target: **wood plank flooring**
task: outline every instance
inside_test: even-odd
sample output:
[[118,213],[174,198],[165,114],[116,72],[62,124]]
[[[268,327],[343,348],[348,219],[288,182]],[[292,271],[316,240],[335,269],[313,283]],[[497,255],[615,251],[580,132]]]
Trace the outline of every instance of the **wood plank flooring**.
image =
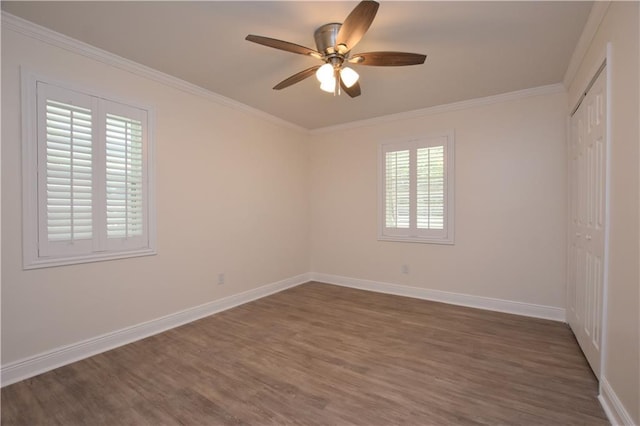
[[598,385],[566,324],[314,283],[309,283],[55,370],[1,389],[2,425],[288,425],[293,424],[316,425],[558,425],[579,424],[598,425],[609,424],[596,398]]

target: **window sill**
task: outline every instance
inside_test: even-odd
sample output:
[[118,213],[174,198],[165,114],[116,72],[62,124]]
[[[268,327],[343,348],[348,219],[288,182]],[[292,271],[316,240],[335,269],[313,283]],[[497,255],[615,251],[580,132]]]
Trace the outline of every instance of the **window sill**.
[[112,253],[104,253],[78,256],[59,258],[38,259],[24,262],[23,270],[27,270],[51,267],[97,262],[145,256],[157,255],[157,251],[154,249],[141,249],[131,251]]
[[454,241],[453,238],[440,238],[418,237],[394,236],[390,236],[380,235],[378,237],[378,241],[399,242],[417,243],[426,244],[454,245]]

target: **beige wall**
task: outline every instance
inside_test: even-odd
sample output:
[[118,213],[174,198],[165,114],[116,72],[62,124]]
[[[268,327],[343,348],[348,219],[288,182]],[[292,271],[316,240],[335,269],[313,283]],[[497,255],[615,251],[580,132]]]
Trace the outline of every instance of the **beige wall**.
[[638,362],[640,358],[639,343],[639,291],[640,273],[638,260],[640,256],[639,221],[639,169],[638,164],[640,141],[638,123],[640,115],[639,96],[639,2],[612,2],[591,44],[580,68],[569,89],[570,108],[574,104],[602,60],[607,43],[611,42],[612,50],[611,62],[608,67],[612,84],[610,92],[612,120],[610,124],[611,131],[610,186],[610,258],[608,280],[608,302],[605,320],[607,335],[604,349],[605,361],[602,374],[636,423],[640,423],[640,372]]
[[[561,92],[372,125],[317,135],[312,139],[311,156],[311,271],[348,277],[564,308],[565,287],[566,195],[566,150],[565,146],[566,96]],[[379,141],[408,139],[449,130],[455,130],[455,245],[442,245],[377,241],[377,151]],[[402,264],[409,264],[409,274],[402,274]]]
[[[308,236],[308,151],[305,134],[269,122],[261,118],[161,84],[20,35],[3,27],[2,42],[2,358],[3,364],[159,317],[309,271]],[[158,256],[147,257],[26,271],[22,270],[20,87],[19,69],[21,65],[52,78],[90,87],[104,93],[154,106],[156,113],[156,159]],[[217,286],[217,275],[220,271],[226,273],[226,284]]]
[[[567,96],[560,92],[309,136],[252,115],[2,29],[2,364],[11,362],[310,271],[486,297],[565,308],[566,166],[565,131],[567,108],[583,89],[609,40],[613,43],[612,76],[611,241],[606,356],[603,374],[636,422],[640,422],[639,310],[640,208],[638,101],[639,3],[612,3]],[[20,64],[54,79],[65,80],[156,107],[158,256],[25,271],[21,267]],[[456,244],[452,246],[377,241],[377,142],[410,138],[454,129],[456,144]],[[216,286],[219,272],[225,272],[227,284]],[[409,265],[410,274],[401,274],[403,264]]]

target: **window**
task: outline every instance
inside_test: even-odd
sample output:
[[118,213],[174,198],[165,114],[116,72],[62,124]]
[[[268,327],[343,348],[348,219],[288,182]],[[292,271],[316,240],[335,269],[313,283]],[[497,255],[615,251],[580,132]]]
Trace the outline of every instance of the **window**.
[[453,132],[406,142],[381,143],[379,153],[380,169],[379,178],[379,240],[453,244],[453,161],[454,149]]
[[23,106],[25,122],[23,147],[24,153],[23,183],[24,195],[24,269],[155,254],[155,230],[153,216],[150,111],[83,91],[67,88],[30,75],[25,75]]

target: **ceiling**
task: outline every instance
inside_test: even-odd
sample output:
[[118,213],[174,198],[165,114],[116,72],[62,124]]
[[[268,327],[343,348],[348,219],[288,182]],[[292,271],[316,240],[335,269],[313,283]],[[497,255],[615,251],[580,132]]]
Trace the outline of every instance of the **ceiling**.
[[477,2],[395,1],[381,2],[375,21],[353,52],[393,50],[428,54],[425,64],[411,67],[376,67],[354,66],[361,76],[362,96],[352,99],[345,95],[336,97],[321,91],[314,76],[281,91],[272,90],[273,86],[296,72],[320,63],[317,59],[273,49],[245,41],[245,35],[254,34],[285,40],[315,49],[313,31],[328,22],[342,22],[357,3],[340,1],[316,2],[303,1],[159,2],[31,2],[2,1],[4,11],[197,85],[308,129],[312,129],[561,82],[591,8],[592,2],[519,1],[511,2]]

